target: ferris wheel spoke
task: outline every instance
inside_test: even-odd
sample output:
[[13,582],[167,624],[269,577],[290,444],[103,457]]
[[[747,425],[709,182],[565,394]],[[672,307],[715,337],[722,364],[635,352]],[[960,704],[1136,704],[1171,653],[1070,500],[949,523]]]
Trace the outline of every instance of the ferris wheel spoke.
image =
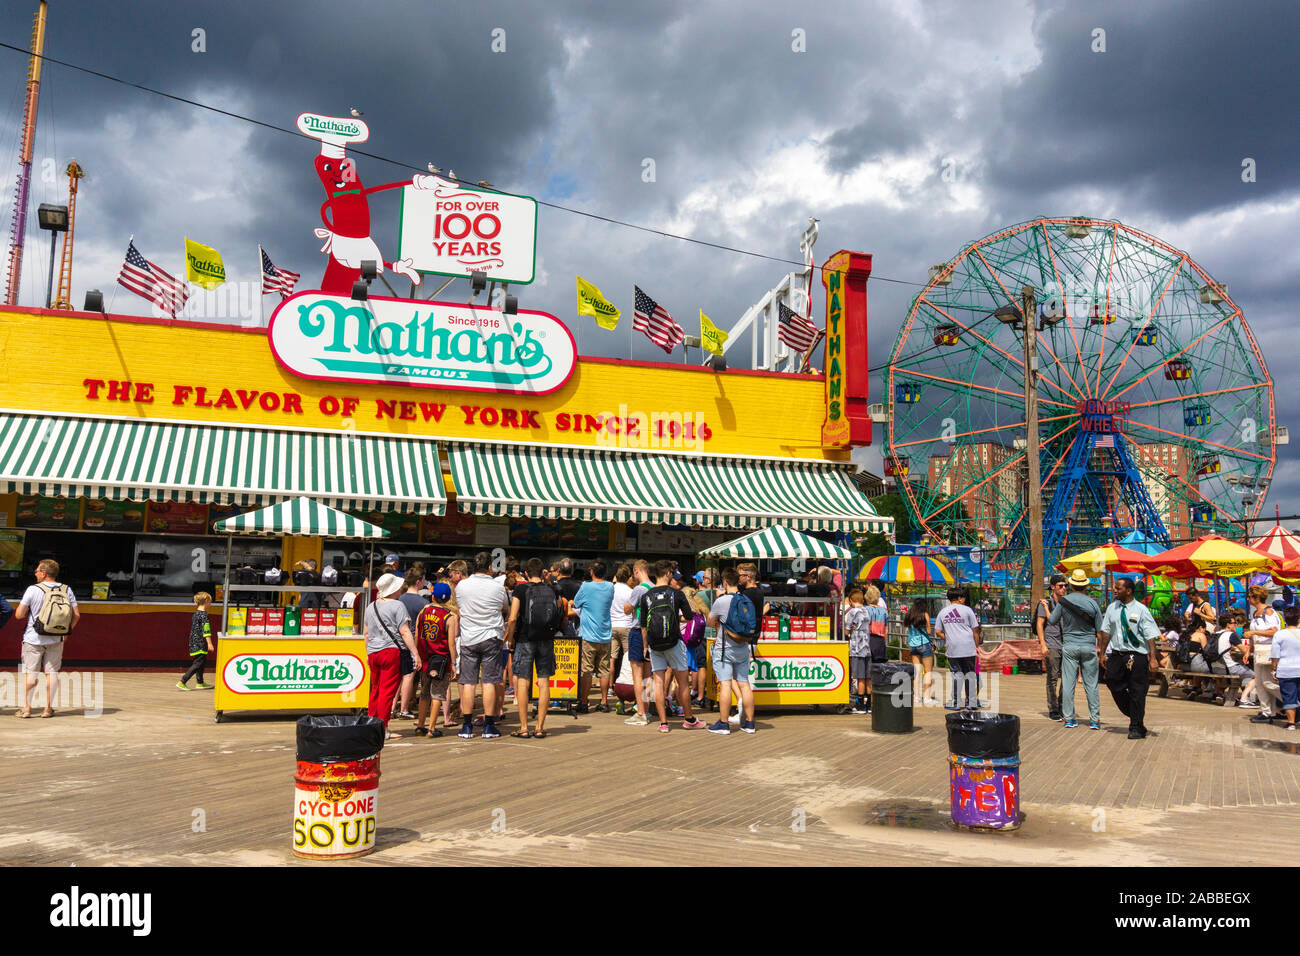
[[[1143,330],[1149,324],[1174,281],[1178,276],[1187,260],[1184,255],[1174,266],[1159,296],[1151,307],[1142,325]],[[1136,344],[1137,338],[1133,337],[1121,361],[1108,381],[1104,392],[1108,394],[1125,366]]]
[[[1022,421],[976,429],[955,434],[949,438],[931,437],[903,442],[891,443],[891,449],[897,449],[942,441],[950,444],[961,438],[1007,430],[1025,429],[1027,423]],[[1072,412],[1068,414],[1038,419],[1040,424],[1074,418],[1076,413]]]
[[1173,397],[1141,402],[1131,403],[1129,407],[1133,409],[1161,405],[1176,402],[1181,402],[1191,399],[1213,396],[1214,395],[1238,392],[1266,387],[1269,383],[1261,381],[1245,385],[1178,395]]
[[1200,342],[1224,326],[1234,318],[1240,315],[1240,312],[1235,312],[1221,320],[1174,354],[1166,357],[1164,363],[1158,363],[1139,377],[1132,380],[1111,398],[1110,391],[1114,384],[1114,375],[1108,385],[1106,394],[1101,397],[1105,400],[1115,401],[1134,387],[1145,381],[1156,372],[1167,366],[1169,362],[1181,357]]
[[1207,445],[1222,449],[1239,456],[1244,456],[1270,462],[1269,456],[1261,455],[1220,443],[1151,425],[1131,418],[1121,418],[1117,416],[1116,420],[1123,421],[1132,426],[1182,439],[1190,443],[1202,445]]
[[920,299],[927,305],[943,316],[951,323],[970,333],[993,349],[1019,366],[1023,369],[1024,363],[1022,359],[1004,350],[985,337],[974,330],[973,325],[969,326],[957,319],[938,305],[922,295]]
[[[1056,287],[1060,292],[1062,306],[1078,360],[1078,367],[1081,371],[1086,367],[1075,330],[1065,294],[1065,288],[1061,280],[1052,243],[1046,227],[1046,221],[1039,221],[1052,265],[1053,275],[1056,281]],[[1081,399],[1092,398],[1091,394],[1086,387],[1082,388],[1071,378],[1071,382],[1079,393]],[[1039,339],[1043,337],[1039,332]],[[1026,315],[1025,320],[1030,320]],[[1068,371],[1065,374],[1070,377]]]
[[[1111,234],[1110,252],[1108,258],[1104,314],[1110,315],[1110,293],[1113,274],[1115,254],[1118,238],[1118,229],[1113,225],[1110,230]],[[1104,361],[1104,351],[1106,343],[1106,337],[1104,333],[1099,336],[1097,356],[1095,395],[1101,395],[1101,378]]]
[[[1006,547],[1013,539],[1015,532],[1027,515],[1029,509],[1022,509],[1014,522],[1004,536],[1005,544],[994,554],[994,560],[1003,553]],[[1042,486],[1049,484],[1064,461],[1065,457],[1062,453],[1042,480]],[[1041,496],[1041,487],[1038,492]]]

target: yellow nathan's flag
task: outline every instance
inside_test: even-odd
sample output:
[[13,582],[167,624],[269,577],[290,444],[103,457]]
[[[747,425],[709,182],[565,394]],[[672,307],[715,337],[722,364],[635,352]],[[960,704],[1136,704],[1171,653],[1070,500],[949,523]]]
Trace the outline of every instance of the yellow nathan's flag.
[[207,289],[213,289],[226,281],[226,274],[220,253],[213,248],[191,240],[185,237],[186,279]]
[[606,299],[599,288],[579,276],[575,276],[576,280],[577,314],[592,316],[601,327],[608,329],[616,329],[621,315],[620,310]]
[[703,349],[717,356],[723,356],[724,352],[723,345],[730,335],[715,326],[707,315],[700,309],[700,336]]

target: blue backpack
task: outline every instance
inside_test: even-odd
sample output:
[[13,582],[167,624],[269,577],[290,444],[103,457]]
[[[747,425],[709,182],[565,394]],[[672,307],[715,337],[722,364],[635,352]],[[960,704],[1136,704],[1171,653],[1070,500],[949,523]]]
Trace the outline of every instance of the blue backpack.
[[744,642],[752,644],[756,642],[759,632],[756,610],[753,603],[745,594],[739,592],[733,595],[724,623],[723,641],[728,631]]

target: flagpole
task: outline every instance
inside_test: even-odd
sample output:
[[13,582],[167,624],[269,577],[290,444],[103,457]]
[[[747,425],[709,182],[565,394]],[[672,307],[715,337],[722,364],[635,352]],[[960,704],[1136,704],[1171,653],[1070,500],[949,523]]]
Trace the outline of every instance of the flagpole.
[[[116,289],[120,286],[120,282],[115,282],[113,288],[108,311],[108,314],[113,314],[113,305],[115,301]],[[134,235],[132,233],[128,241],[128,254],[133,243]]]
[[259,242],[258,247],[257,264],[257,277],[256,292],[258,305],[257,316],[257,328],[263,327],[264,310],[263,279],[262,248]]

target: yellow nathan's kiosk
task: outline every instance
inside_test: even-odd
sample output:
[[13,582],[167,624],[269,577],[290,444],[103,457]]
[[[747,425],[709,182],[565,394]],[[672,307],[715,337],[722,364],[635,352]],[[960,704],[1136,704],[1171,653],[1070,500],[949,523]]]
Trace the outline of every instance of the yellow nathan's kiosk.
[[369,700],[369,678],[365,643],[361,627],[368,591],[363,588],[354,608],[301,608],[297,606],[246,606],[258,602],[231,602],[231,592],[261,596],[290,592],[341,595],[358,592],[356,588],[231,584],[229,558],[234,535],[279,535],[369,539],[385,538],[389,531],[301,496],[263,509],[215,522],[216,531],[230,535],[220,631],[217,644],[217,670],[214,697],[215,720],[220,723],[230,711],[279,711],[311,713],[341,709],[364,710]]

